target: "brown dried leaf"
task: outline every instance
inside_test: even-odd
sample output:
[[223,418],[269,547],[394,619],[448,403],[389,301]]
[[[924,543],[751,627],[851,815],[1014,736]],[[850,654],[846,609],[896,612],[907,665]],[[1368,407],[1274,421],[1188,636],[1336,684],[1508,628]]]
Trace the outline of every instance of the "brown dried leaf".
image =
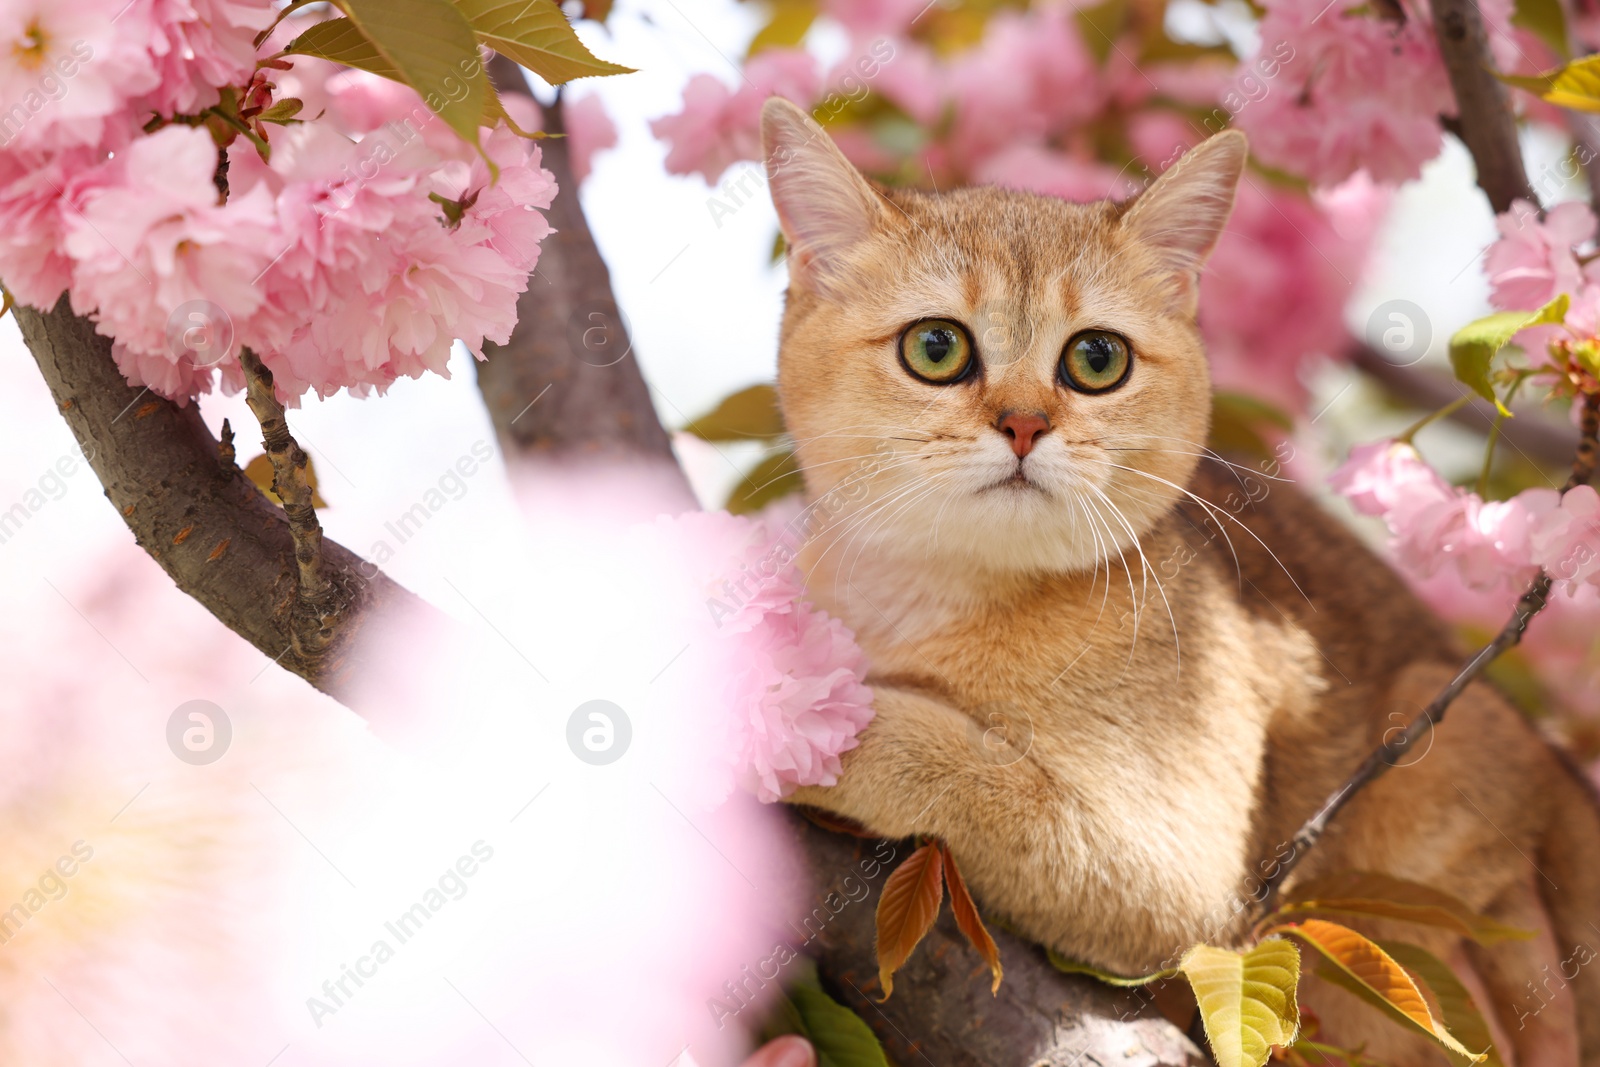
[[914,851],[887,879],[878,906],[876,916],[876,942],[880,982],[885,1000],[892,994],[894,972],[904,964],[916,946],[933,926],[943,899],[943,865],[939,846],[926,844]]
[[966,886],[948,846],[940,842],[944,867],[945,881],[950,893],[952,910],[958,927],[988,965],[992,975],[991,993],[996,996],[1003,977],[998,947],[987,930]]

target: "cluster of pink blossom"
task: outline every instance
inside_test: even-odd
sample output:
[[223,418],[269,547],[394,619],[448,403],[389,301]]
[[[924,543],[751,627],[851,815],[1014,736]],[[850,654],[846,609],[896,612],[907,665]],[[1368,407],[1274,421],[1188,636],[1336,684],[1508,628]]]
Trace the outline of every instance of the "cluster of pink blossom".
[[703,550],[714,545],[716,564],[699,575],[714,628],[723,650],[725,687],[717,706],[727,708],[727,721],[716,725],[732,761],[737,781],[764,802],[774,802],[801,785],[832,786],[841,771],[840,754],[857,746],[857,736],[873,717],[872,692],[864,683],[866,664],[852,633],[838,620],[813,608],[805,598],[803,578],[794,562],[792,542],[782,533],[777,516],[758,521],[721,513],[690,513],[668,521]]
[[[1258,29],[1260,49],[1241,66],[1233,88],[1239,126],[1251,135],[1253,152],[1264,162],[1322,185],[1334,185],[1363,170],[1378,182],[1399,182],[1419,177],[1421,166],[1438,154],[1444,142],[1440,116],[1454,114],[1455,102],[1425,0],[1390,0],[1386,7],[1347,0],[1281,0],[1267,5]],[[1478,5],[1500,70],[1529,73],[1554,64],[1557,58],[1536,35],[1511,25],[1512,3],[1494,0]],[[1548,118],[1547,109],[1528,98],[1518,102]]]
[[[679,112],[656,119],[652,131],[669,145],[665,166],[676,174],[698,173],[714,184],[735,161],[759,158],[758,115],[763,98],[776,93],[812,109],[847,156],[867,174],[892,184],[909,181],[942,189],[961,184],[997,184],[1080,201],[1130,196],[1188,148],[1242,112],[1235,98],[1234,68],[1226,62],[1134,61],[1140,45],[1131,39],[1100,49],[1071,3],[1046,3],[994,13],[974,46],[937,51],[915,35],[927,25],[927,4],[885,0],[860,5],[840,0],[823,6],[853,36],[852,50],[830,70],[802,49],[768,49],[748,60],[743,82],[733,89],[709,73],[691,77]],[[1202,321],[1219,385],[1265,396],[1295,411],[1305,406],[1302,367],[1313,357],[1338,357],[1347,340],[1342,307],[1362,268],[1388,195],[1369,176],[1344,172],[1341,186],[1312,198],[1288,185],[1251,174],[1203,282]],[[1283,79],[1299,57],[1263,69]],[[1439,134],[1436,106],[1428,121],[1436,151]],[[1264,110],[1259,93],[1243,109]],[[1297,127],[1311,126],[1303,116],[1291,117]]]
[[1421,577],[1430,577],[1445,563],[1452,563],[1467,586],[1484,591],[1525,584],[1541,568],[1569,595],[1586,583],[1600,588],[1600,494],[1585,484],[1563,494],[1551,488],[1530,488],[1505,501],[1485,501],[1475,493],[1451,486],[1423,461],[1411,444],[1386,440],[1356,448],[1329,481],[1361,513],[1383,517],[1393,535],[1392,550],[1403,567]]
[[[231,387],[241,384],[237,353],[247,346],[274,372],[281,395],[384,388],[397,377],[442,371],[457,337],[479,356],[485,339],[505,343],[516,320],[516,302],[549,228],[542,215],[556,189],[535,148],[501,128],[484,133],[484,153],[500,170],[495,182],[483,157],[458,139],[403,85],[300,56],[289,70],[259,69],[254,38],[277,17],[272,0],[87,0],[71,4],[16,3],[0,13],[0,45],[23,60],[0,69],[0,277],[21,303],[48,309],[66,292],[75,311],[93,318],[129,380],[180,400],[209,389],[217,370]],[[304,124],[260,127],[271,144],[268,158],[243,136],[221,149],[199,114],[220,103],[224,87],[260,106],[291,98],[303,100]],[[272,54],[308,24],[294,18],[275,31],[258,56]]]
[[[1572,299],[1563,323],[1566,332],[1581,338],[1600,336],[1600,262],[1580,262],[1578,249],[1594,240],[1598,221],[1589,206],[1576,201],[1552,206],[1542,219],[1532,204],[1519,200],[1495,219],[1500,238],[1487,250],[1484,268],[1490,283],[1492,304],[1503,310],[1535,310],[1564,293]],[[1530,351],[1539,349],[1541,342],[1564,332],[1562,327],[1546,326],[1525,330],[1519,338]]]

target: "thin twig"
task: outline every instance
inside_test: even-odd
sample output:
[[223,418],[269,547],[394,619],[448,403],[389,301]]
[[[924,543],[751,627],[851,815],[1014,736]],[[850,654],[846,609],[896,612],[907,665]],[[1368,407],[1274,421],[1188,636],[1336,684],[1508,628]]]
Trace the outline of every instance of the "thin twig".
[[274,473],[272,489],[282,504],[292,538],[298,571],[297,593],[305,615],[319,623],[311,633],[296,629],[296,635],[309,641],[305,651],[315,652],[318,642],[316,632],[326,630],[325,624],[336,608],[337,590],[324,573],[322,547],[323,533],[312,503],[313,489],[307,476],[309,458],[288,430],[284,407],[275,394],[272,374],[249,349],[243,349],[240,357],[247,384],[247,403],[263,429],[263,444]]
[[[1519,643],[1532,619],[1546,607],[1552,584],[1552,578],[1542,569],[1518,600],[1512,614],[1498,634],[1473,657],[1395,739],[1378,747],[1292,838],[1292,851],[1278,864],[1270,877],[1264,879],[1265,890],[1257,906],[1257,917],[1271,914],[1284,881],[1318,842],[1334,817],[1359,791],[1394,766],[1441,722],[1453,700],[1499,655]],[[1592,480],[1600,450],[1600,394],[1590,392],[1583,395],[1581,438],[1563,494]]]

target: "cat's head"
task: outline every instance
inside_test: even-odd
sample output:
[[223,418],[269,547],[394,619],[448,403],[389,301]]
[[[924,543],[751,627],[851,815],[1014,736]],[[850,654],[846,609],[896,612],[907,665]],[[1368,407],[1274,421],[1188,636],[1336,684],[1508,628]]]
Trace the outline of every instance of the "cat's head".
[[871,550],[892,549],[910,558],[935,556],[996,570],[1063,571],[1086,569],[1142,536],[1172,507],[1202,454],[1209,429],[1211,380],[1195,318],[1198,272],[1227,220],[1247,151],[1242,134],[1225,132],[1193,148],[1132,202],[1079,204],[995,188],[964,188],[940,194],[882,189],[863,178],[804,111],[775,97],[764,107],[762,129],[771,192],[787,242],[790,283],[778,357],[781,406],[813,501],[821,500],[834,535]]

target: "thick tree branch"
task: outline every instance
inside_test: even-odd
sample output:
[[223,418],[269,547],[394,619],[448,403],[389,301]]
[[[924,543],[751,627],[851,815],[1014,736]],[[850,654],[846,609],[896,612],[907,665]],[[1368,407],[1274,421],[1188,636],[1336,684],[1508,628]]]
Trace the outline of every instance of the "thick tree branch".
[[372,612],[427,611],[422,602],[338,543],[322,541],[321,552],[330,609],[328,629],[310,647],[297,637],[297,621],[312,618],[299,611],[301,578],[295,542],[283,510],[267,499],[234,465],[230,449],[214,439],[193,404],[182,407],[128,384],[112,358],[110,340],[96,333],[92,323],[73,314],[64,299],[48,314],[19,305],[15,310],[19,326],[58,407],[115,506],[142,547],[165,569],[175,584],[274,661],[337,698],[348,692],[356,666],[350,655],[351,642]]
[[[541,244],[539,264],[518,304],[518,325],[508,345],[485,344],[486,361],[477,364],[478,382],[507,456],[555,454],[662,461],[676,468],[669,437],[660,424],[632,350],[628,327],[612,294],[609,272],[598,251],[578,199],[565,137],[543,140],[543,165],[553,173],[560,191],[546,215],[556,231]],[[497,89],[529,95],[520,67],[497,55],[488,66]],[[563,133],[560,99],[545,111],[546,132]]]
[[[805,948],[817,956],[822,979],[830,992],[871,1024],[895,1064],[947,1067],[1070,1067],[1075,1064],[1116,1064],[1128,1067],[1209,1063],[1198,1048],[1158,1012],[1151,994],[1144,990],[1117,990],[1086,977],[1062,975],[1047,962],[1041,949],[997,928],[992,931],[1005,963],[1005,980],[997,996],[991,996],[988,970],[957,928],[948,908],[897,975],[894,995],[880,1004],[874,943],[876,905],[887,871],[874,878],[864,875],[885,855],[873,841],[825,831],[798,817],[794,821],[796,839],[816,882],[812,913],[801,929],[816,936]],[[857,883],[871,886],[870,894],[838,906],[843,894]],[[898,842],[884,868],[891,868],[914,848],[911,842]],[[824,902],[835,893],[832,909]]]
[[1504,85],[1495,78],[1484,22],[1475,0],[1434,0],[1432,6],[1434,29],[1458,105],[1458,134],[1474,157],[1478,182],[1497,214],[1508,210],[1513,200],[1520,198],[1540,203],[1529,184],[1517,136],[1516,122]]

